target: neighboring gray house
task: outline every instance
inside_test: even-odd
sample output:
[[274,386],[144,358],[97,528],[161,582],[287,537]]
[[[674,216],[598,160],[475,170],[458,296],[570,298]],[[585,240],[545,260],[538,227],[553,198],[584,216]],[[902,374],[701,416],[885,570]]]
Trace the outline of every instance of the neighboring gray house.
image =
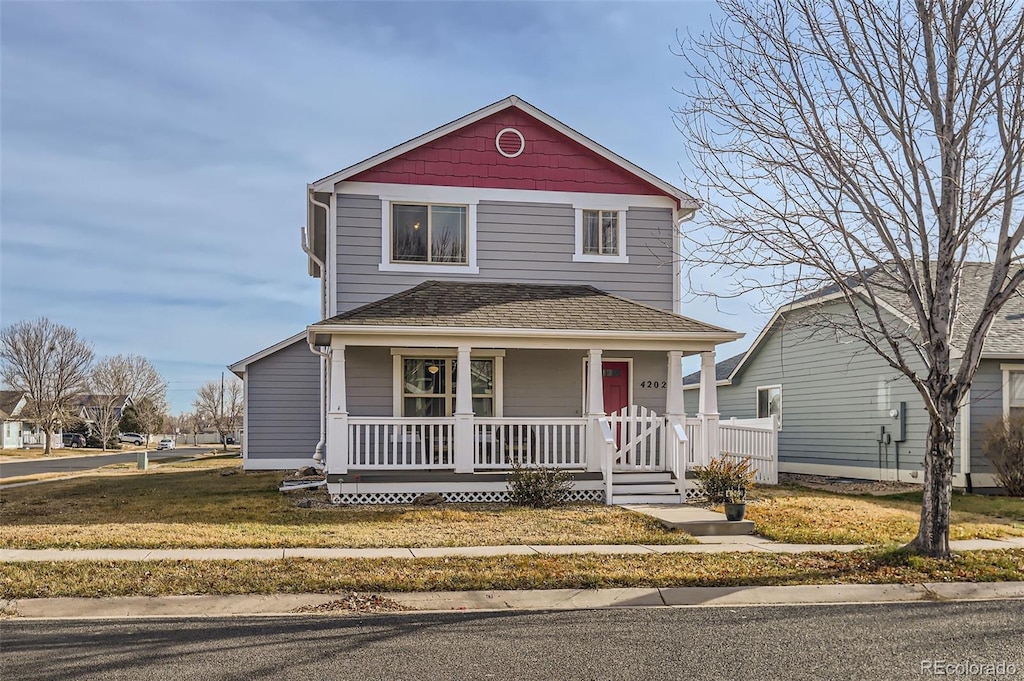
[[2,448],[15,449],[23,446],[22,438],[24,425],[21,413],[27,403],[27,395],[24,391],[2,390],[0,394],[0,417],[3,423],[2,442]]
[[514,460],[575,470],[575,498],[679,501],[683,466],[718,455],[715,419],[682,423],[681,357],[702,353],[711,393],[714,348],[742,335],[681,316],[679,266],[673,265],[680,225],[699,208],[691,197],[516,97],[509,97],[308,185],[303,247],[309,257],[309,274],[321,280],[321,318],[299,333],[230,366],[245,384],[244,468],[285,469],[309,464],[323,466],[334,501],[361,502],[408,501],[423,492],[439,492],[454,500],[493,500],[507,494],[506,478]]
[[[778,440],[780,472],[827,475],[862,479],[922,482],[928,417],[919,394],[904,377],[865,345],[806,323],[810,315],[841,314],[848,309],[845,302],[824,297],[812,297],[779,309],[747,351],[717,363],[716,372],[721,419],[778,416],[781,427]],[[982,360],[958,427],[954,483],[959,488],[989,488],[995,486],[991,465],[980,452],[984,426],[1002,414],[1024,409],[1024,297],[1017,295],[1008,302],[993,325],[983,350]],[[961,281],[962,318],[975,320],[993,269],[985,263],[966,263]],[[689,414],[696,408],[698,373],[684,377],[684,403]],[[952,343],[954,350],[966,331],[962,325],[955,328]],[[889,300],[892,315],[899,315],[900,300]]]

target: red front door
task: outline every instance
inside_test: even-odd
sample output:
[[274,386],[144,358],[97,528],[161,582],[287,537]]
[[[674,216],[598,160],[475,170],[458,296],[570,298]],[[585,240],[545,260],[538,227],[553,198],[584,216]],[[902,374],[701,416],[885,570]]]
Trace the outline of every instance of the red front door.
[[[606,414],[612,414],[629,404],[629,364],[625,362],[613,362],[602,362],[602,374],[604,409]],[[616,445],[621,446],[621,428],[616,428]]]

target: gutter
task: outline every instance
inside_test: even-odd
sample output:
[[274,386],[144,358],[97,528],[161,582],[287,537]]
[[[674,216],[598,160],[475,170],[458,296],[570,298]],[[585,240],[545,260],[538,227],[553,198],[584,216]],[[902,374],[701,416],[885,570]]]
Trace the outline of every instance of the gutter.
[[[313,459],[319,467],[325,465],[324,448],[326,444],[327,394],[326,381],[328,380],[329,354],[316,348],[311,342],[307,341],[309,347],[312,352],[320,357],[320,379],[319,383],[320,397],[320,437],[314,448]],[[326,318],[327,300],[328,273],[325,262],[316,256],[309,243],[309,232],[312,226],[308,224],[301,228],[301,243],[303,251],[320,267],[321,293],[320,299],[321,319]],[[307,192],[310,203],[325,210],[325,231],[330,222],[330,207],[316,199],[312,188],[308,187]]]

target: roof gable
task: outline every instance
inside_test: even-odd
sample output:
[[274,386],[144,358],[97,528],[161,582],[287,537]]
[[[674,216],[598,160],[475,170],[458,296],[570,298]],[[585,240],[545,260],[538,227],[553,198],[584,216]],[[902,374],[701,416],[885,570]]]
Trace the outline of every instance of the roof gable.
[[[696,208],[699,204],[686,193],[628,161],[515,96],[511,96],[313,183],[310,187],[317,191],[333,191],[334,184],[342,181],[455,186],[508,189],[669,196],[685,208]],[[520,146],[518,137],[508,132],[501,136],[502,154],[498,147],[498,133],[510,127],[523,135],[522,153],[510,157]]]

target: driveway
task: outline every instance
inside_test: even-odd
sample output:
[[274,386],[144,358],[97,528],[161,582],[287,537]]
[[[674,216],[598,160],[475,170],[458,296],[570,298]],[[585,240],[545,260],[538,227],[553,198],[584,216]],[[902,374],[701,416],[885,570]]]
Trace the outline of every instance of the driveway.
[[[0,480],[24,476],[48,473],[70,473],[90,470],[117,463],[133,463],[137,461],[137,452],[119,452],[77,457],[58,457],[34,459],[0,464]],[[173,450],[149,451],[149,461],[158,461],[169,458],[194,456],[211,450],[213,446],[202,446],[198,447],[181,447]]]

